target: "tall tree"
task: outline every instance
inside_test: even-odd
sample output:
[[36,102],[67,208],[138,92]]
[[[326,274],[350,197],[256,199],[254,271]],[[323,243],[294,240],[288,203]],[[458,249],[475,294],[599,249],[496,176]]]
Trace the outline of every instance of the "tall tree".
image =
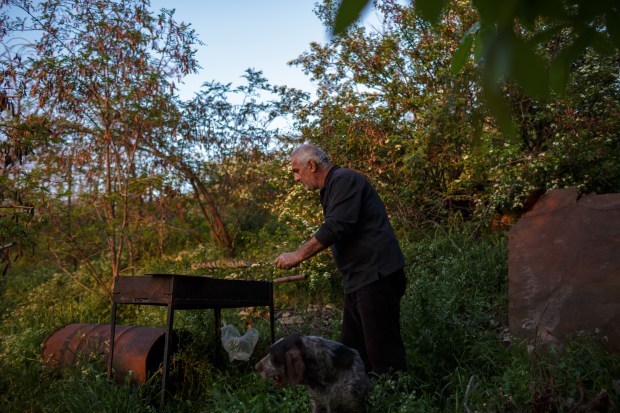
[[[119,275],[127,264],[123,258],[136,202],[144,192],[144,183],[153,160],[139,156],[139,149],[144,141],[158,135],[161,128],[177,110],[172,98],[176,82],[197,69],[193,46],[199,41],[190,26],[174,21],[172,11],[164,10],[157,16],[153,15],[146,0],[126,0],[117,2],[53,0],[36,3],[14,0],[3,6],[21,10],[26,18],[17,30],[34,30],[41,35],[31,42],[33,52],[20,75],[22,79],[21,100],[34,100],[36,107],[20,116],[26,126],[32,114],[41,113],[46,117],[50,134],[56,137],[38,157],[39,167],[49,172],[48,177],[62,181],[51,193],[58,196],[81,197],[82,205],[92,206],[91,219],[98,219],[111,265],[111,275]],[[58,223],[57,228],[71,247],[68,251],[91,269],[93,277],[102,286],[104,277],[89,262],[99,248],[79,241],[83,234]]]
[[243,77],[246,83],[236,87],[214,81],[205,83],[192,99],[181,104],[181,109],[176,120],[167,124],[166,128],[159,138],[152,139],[142,145],[143,149],[155,157],[165,160],[169,167],[177,172],[191,186],[199,205],[210,225],[212,236],[225,256],[233,256],[235,252],[235,240],[228,229],[237,225],[236,218],[223,206],[230,205],[239,188],[247,184],[248,174],[238,172],[252,168],[252,164],[268,149],[273,137],[279,131],[271,124],[280,113],[275,103],[272,88],[260,71],[247,70]]
[[[501,92],[504,79],[511,79],[521,86],[527,95],[533,98],[548,97],[551,90],[560,95],[564,93],[572,65],[587,48],[592,48],[601,55],[617,54],[620,49],[620,8],[615,0],[590,1],[586,0],[549,0],[545,1],[519,0],[508,2],[500,2],[485,0],[473,0],[470,5],[477,11],[479,18],[464,34],[453,60],[453,70],[459,71],[473,50],[475,58],[483,67],[483,85],[488,107],[503,125],[505,130],[509,130],[509,110]],[[330,25],[335,34],[343,34],[359,17],[363,9],[369,4],[371,0],[343,0],[338,2],[338,11]],[[452,7],[452,2],[445,0],[419,0],[410,2],[422,19],[433,24],[440,22],[444,13]],[[539,53],[541,45],[560,33],[569,38],[552,55],[545,57]]]
[[35,244],[34,229],[33,225],[38,222],[31,196],[33,189],[33,182],[27,179],[25,163],[31,158],[38,143],[47,137],[46,119],[36,115],[30,116],[27,125],[23,124],[22,112],[24,108],[20,95],[23,85],[20,75],[27,63],[23,54],[26,40],[19,38],[12,42],[6,42],[6,38],[14,31],[19,30],[22,26],[19,20],[12,19],[4,13],[0,13],[0,261],[1,265],[0,272],[4,278],[13,261],[21,256],[25,246]]
[[[489,113],[485,75],[476,62],[463,58],[461,71],[454,71],[454,59],[461,52],[462,38],[480,18],[467,0],[449,2],[434,24],[421,17],[415,7],[396,0],[374,1],[374,8],[384,20],[379,28],[352,26],[323,45],[316,44],[292,63],[302,67],[318,84],[318,98],[314,100],[291,100],[305,138],[321,144],[339,161],[365,172],[384,192],[387,205],[404,222],[417,223],[458,218],[473,212],[489,218],[496,209],[519,213],[531,194],[561,186],[577,186],[583,191],[614,191],[618,186],[618,130],[617,125],[618,99],[618,55],[604,56],[591,49],[574,61],[565,97],[531,97],[517,82],[502,83],[501,93],[515,125],[515,134],[506,134]],[[561,33],[541,45],[537,53],[544,59],[553,57],[573,40],[570,33]],[[326,26],[333,26],[339,8],[335,1],[326,0],[317,9]]]
[[[318,84],[318,99],[298,105],[295,110],[302,120],[302,135],[320,144],[340,162],[366,173],[384,193],[392,211],[399,212],[403,220],[425,221],[445,212],[443,206],[453,195],[469,190],[457,182],[461,175],[476,172],[468,168],[467,155],[473,151],[472,145],[482,126],[483,118],[478,97],[478,77],[471,65],[455,76],[450,69],[452,54],[459,42],[460,35],[476,18],[474,12],[461,2],[455,3],[440,24],[433,26],[418,17],[411,7],[404,6],[397,1],[388,0],[375,3],[383,18],[382,27],[371,29],[358,27],[334,38],[326,45],[313,44],[311,50],[292,63],[302,67]],[[327,26],[333,22],[336,10],[333,3],[327,2],[317,10]]]

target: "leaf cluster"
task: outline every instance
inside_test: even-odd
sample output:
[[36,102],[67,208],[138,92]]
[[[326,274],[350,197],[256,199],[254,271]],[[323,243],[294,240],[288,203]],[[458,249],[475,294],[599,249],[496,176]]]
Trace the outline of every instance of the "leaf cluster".
[[[547,98],[553,93],[561,96],[565,93],[573,63],[589,48],[604,56],[617,54],[620,47],[620,11],[613,0],[594,2],[579,0],[566,1],[558,0],[541,2],[525,0],[507,2],[497,2],[484,0],[470,2],[480,17],[462,33],[461,40],[452,60],[452,70],[457,74],[472,54],[476,62],[483,67],[482,83],[488,107],[506,132],[513,131],[508,107],[501,93],[501,87],[506,80],[515,81],[530,97]],[[367,0],[343,0],[338,6],[335,19],[329,21],[335,35],[344,35],[360,16],[362,9],[371,3]],[[449,1],[412,1],[418,15],[425,21],[435,25],[441,21],[441,17],[449,8]],[[552,54],[541,53],[541,46],[554,38],[557,44]],[[557,42],[560,37],[565,40]]]

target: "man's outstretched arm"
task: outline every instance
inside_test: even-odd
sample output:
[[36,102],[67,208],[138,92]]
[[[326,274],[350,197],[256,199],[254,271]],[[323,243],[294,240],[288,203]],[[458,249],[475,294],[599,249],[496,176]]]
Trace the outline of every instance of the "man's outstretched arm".
[[300,246],[296,251],[281,254],[273,261],[277,268],[278,268],[287,270],[297,266],[305,260],[313,256],[328,247],[320,243],[314,236]]

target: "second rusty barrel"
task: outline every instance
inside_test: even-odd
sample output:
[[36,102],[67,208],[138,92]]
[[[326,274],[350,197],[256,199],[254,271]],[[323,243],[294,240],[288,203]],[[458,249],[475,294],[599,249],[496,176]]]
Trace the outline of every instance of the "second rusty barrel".
[[[165,329],[135,326],[126,326],[116,325],[115,330],[113,368],[117,380],[123,380],[126,375],[131,373],[132,382],[143,383],[162,365],[165,342]],[[81,357],[93,354],[108,356],[109,351],[111,328],[110,324],[68,324],[52,333],[44,342],[42,354],[43,361],[50,366],[61,367],[75,364]]]

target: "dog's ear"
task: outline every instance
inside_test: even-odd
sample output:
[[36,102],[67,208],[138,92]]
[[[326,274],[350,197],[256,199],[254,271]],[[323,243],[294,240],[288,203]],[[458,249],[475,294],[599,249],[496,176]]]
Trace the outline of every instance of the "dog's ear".
[[285,354],[285,374],[289,385],[294,387],[301,381],[305,369],[305,365],[302,358],[301,350],[296,346],[289,349]]

